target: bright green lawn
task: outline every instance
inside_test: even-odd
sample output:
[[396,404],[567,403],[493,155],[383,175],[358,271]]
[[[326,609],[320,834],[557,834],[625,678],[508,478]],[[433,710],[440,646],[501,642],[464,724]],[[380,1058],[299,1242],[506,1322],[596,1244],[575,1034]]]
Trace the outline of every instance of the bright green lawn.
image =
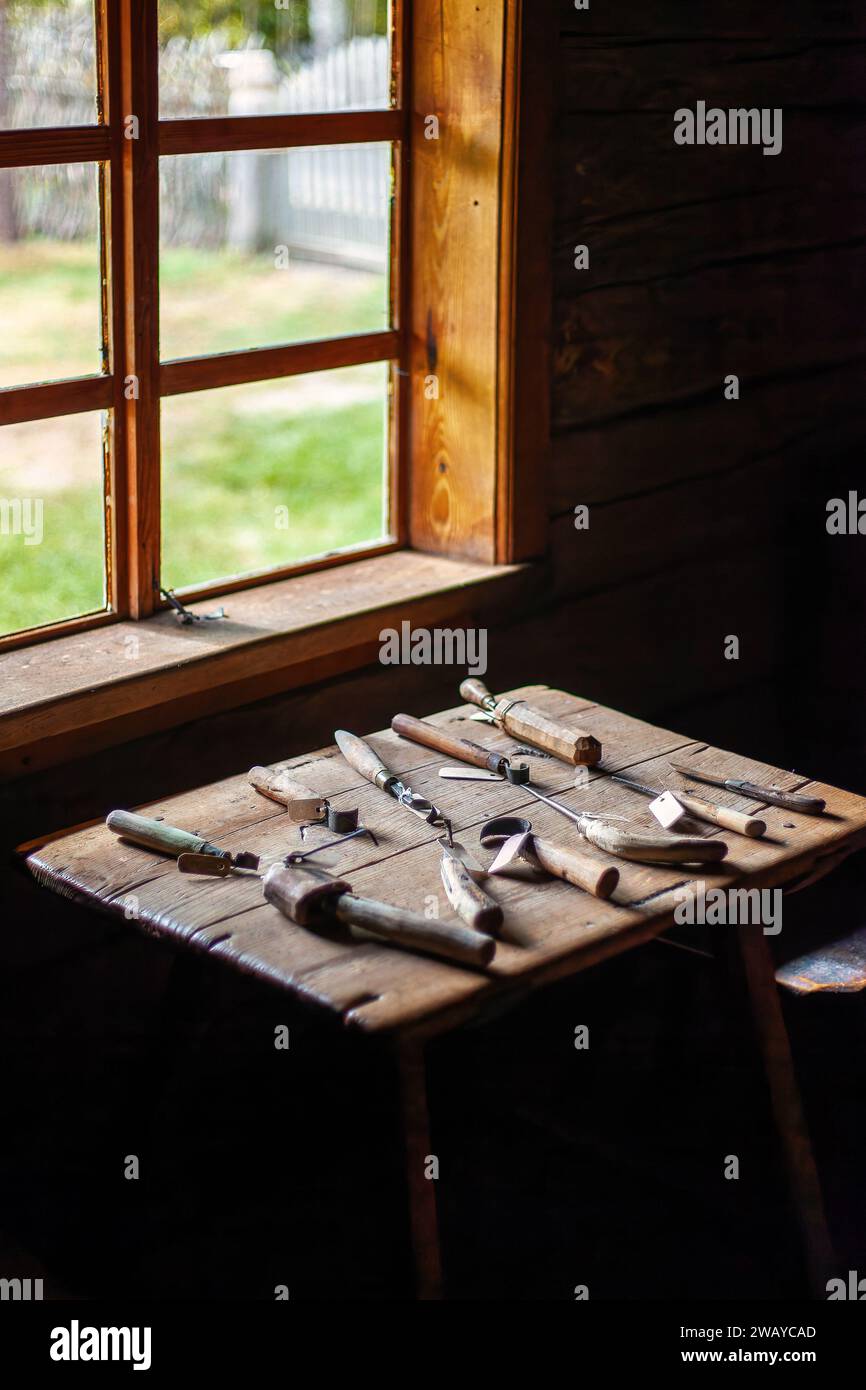
[[[282,564],[331,549],[378,538],[383,532],[385,367],[365,366],[282,383],[272,382],[176,397],[163,403],[164,585],[177,587]],[[383,277],[304,266],[279,273],[267,259],[176,250],[163,255],[163,355],[201,354],[383,327]],[[0,535],[0,633],[61,619],[102,606],[101,528],[98,448],[79,416],[78,427],[59,421],[0,429],[0,497],[44,495],[45,536],[41,546],[24,546],[22,537]],[[95,283],[92,246],[32,243],[0,248],[0,385],[95,369],[93,296]]]

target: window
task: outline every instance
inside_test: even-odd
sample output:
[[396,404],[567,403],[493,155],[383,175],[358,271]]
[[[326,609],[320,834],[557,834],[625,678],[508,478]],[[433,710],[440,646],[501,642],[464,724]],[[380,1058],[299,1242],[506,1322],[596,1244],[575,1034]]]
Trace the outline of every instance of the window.
[[406,376],[403,288],[407,123],[402,76],[406,5],[393,0],[158,0],[0,0],[0,613],[0,639],[7,645],[156,611],[170,588],[186,600],[396,547],[402,541],[400,437]]

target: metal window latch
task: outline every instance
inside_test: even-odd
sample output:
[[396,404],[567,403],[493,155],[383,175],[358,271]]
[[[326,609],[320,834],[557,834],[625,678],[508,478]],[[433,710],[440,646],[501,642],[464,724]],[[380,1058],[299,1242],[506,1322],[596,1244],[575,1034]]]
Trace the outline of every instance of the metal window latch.
[[174,611],[177,620],[182,626],[204,621],[213,621],[228,618],[223,606],[213,613],[201,614],[195,613],[183,606],[172,591],[160,588],[159,593],[169,604]]

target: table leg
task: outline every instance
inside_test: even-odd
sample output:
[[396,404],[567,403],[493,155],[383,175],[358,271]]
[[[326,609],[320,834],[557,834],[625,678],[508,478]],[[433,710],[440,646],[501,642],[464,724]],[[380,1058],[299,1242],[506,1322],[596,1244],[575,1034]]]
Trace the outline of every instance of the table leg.
[[826,1298],[826,1281],[836,1270],[817,1169],[804,1113],[778,988],[775,980],[773,958],[767,938],[753,926],[741,925],[738,929],[738,940],[752,1016],[763,1058],[777,1132],[782,1145],[792,1198],[801,1230],[810,1284],[815,1297]]
[[442,1277],[436,1199],[436,1180],[425,1177],[426,1160],[431,1153],[431,1144],[426,1082],[426,1069],[423,1043],[410,1039],[402,1039],[397,1043],[411,1233],[415,1262],[417,1298],[424,1301],[441,1299]]

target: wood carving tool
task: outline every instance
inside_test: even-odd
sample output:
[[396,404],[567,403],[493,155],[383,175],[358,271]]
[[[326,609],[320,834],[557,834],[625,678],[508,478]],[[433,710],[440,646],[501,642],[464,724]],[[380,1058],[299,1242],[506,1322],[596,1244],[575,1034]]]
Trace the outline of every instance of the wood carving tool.
[[662,801],[671,806],[671,817],[656,815],[664,826],[673,826],[687,814],[707,822],[749,837],[759,837],[766,833],[766,823],[758,818],[743,812],[711,802],[703,798],[683,792],[678,789],[655,788],[624,775],[611,774],[612,780],[653,799]]
[[553,720],[523,700],[497,699],[479,679],[469,678],[462,682],[459,689],[464,700],[477,706],[491,716],[497,725],[517,739],[536,744],[542,749],[571,764],[593,765],[601,761],[602,745],[595,737],[582,729],[570,727]]
[[263,887],[265,899],[302,928],[320,922],[338,922],[347,926],[353,936],[363,939],[397,944],[431,953],[464,964],[482,966],[489,964],[495,954],[496,942],[488,935],[483,935],[461,924],[436,921],[393,905],[353,895],[349,883],[306,865],[273,866],[265,873]]
[[[473,866],[464,847],[454,841],[452,822],[431,802],[415,793],[387,768],[373,749],[360,738],[344,730],[336,730],[335,739],[342,754],[355,770],[429,824],[445,831],[439,842],[443,851],[441,874],[444,888],[452,907],[470,925],[492,930],[502,924],[501,907],[481,888],[473,874]],[[474,873],[480,876],[484,872],[476,864]]]
[[162,821],[121,810],[115,810],[110,813],[106,820],[107,827],[123,839],[147,848],[171,855],[177,858],[188,856],[203,860],[216,876],[227,876],[234,868],[257,870],[260,861],[257,855],[247,852],[233,854],[192,833],[174,827]]
[[[516,784],[525,784],[530,778],[530,768],[525,764],[512,765],[508,757],[474,742],[454,735],[438,726],[400,712],[392,718],[391,729],[401,736],[449,756],[455,757],[484,771],[486,776],[478,780],[505,779]],[[461,771],[461,777],[467,776]]]
[[530,820],[513,816],[502,816],[489,821],[482,827],[480,843],[487,848],[502,845],[500,852],[487,870],[488,874],[495,874],[503,871],[518,858],[533,866],[603,899],[609,898],[619,881],[619,871],[615,866],[599,864],[583,853],[542,838],[534,834]]
[[504,919],[502,907],[480,886],[479,879],[486,877],[486,872],[461,845],[455,842],[450,846],[440,839],[442,850],[440,872],[447,899],[456,913],[472,928],[482,933],[494,933],[501,927]]
[[297,781],[287,772],[277,772],[264,766],[255,766],[248,772],[248,779],[254,788],[263,795],[285,806],[292,821],[313,824],[319,823],[327,825],[328,829],[338,834],[346,834],[357,830],[359,817],[358,808],[334,808],[327,798],[318,796],[301,782]]
[[371,747],[361,738],[345,730],[336,730],[334,737],[342,755],[351,766],[370,782],[391,796],[407,809],[430,825],[441,829],[445,832],[449,846],[453,845],[452,822],[430,801],[413,792],[398,776],[390,771]]
[[576,812],[538,790],[529,780],[529,770],[522,765],[513,766],[507,758],[466,740],[456,738],[435,726],[402,714],[392,719],[392,729],[422,744],[458,757],[480,769],[469,774],[453,769],[441,769],[439,776],[497,781],[507,780],[522,787],[532,796],[571,820],[586,839],[597,847],[619,857],[640,862],[661,863],[694,863],[717,862],[726,856],[727,846],[724,842],[700,837],[653,836],[639,830],[626,830],[593,813]]
[[826,804],[823,799],[806,795],[789,792],[739,779],[721,777],[686,763],[670,760],[670,766],[684,776],[700,782],[725,788],[738,794],[792,811],[812,815],[820,815],[825,809]]

